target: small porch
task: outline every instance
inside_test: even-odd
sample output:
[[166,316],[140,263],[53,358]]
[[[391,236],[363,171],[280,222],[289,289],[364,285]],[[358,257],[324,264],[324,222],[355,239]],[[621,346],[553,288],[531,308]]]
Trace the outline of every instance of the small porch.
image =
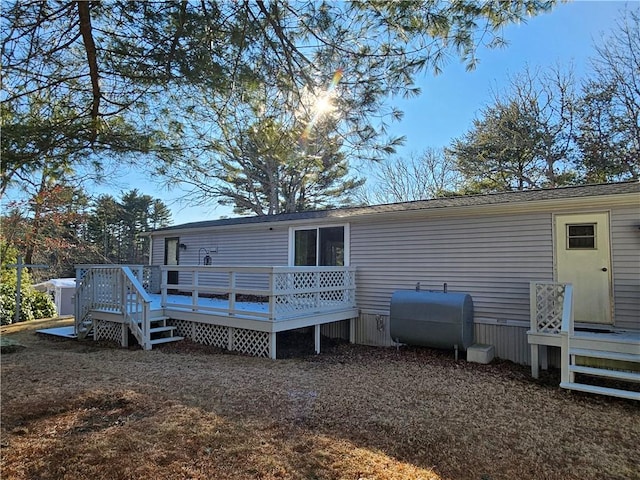
[[[531,349],[531,370],[533,378],[538,378],[540,367],[547,369],[547,347],[560,347],[561,379],[560,387],[567,389],[631,399],[640,401],[640,391],[629,386],[640,382],[640,331],[633,331],[610,328],[596,328],[592,325],[576,324],[573,317],[573,286],[567,283],[547,282],[530,282],[531,329],[526,333]],[[619,383],[619,387],[596,386],[591,382],[579,381],[578,376],[613,380]]]
[[320,353],[321,326],[357,317],[358,313],[355,303],[355,267],[261,267],[239,266],[141,266],[79,265],[77,270],[76,315],[75,329],[78,338],[84,338],[91,333],[96,340],[113,340],[127,347],[130,331],[143,349],[150,349],[156,344],[189,338],[194,341],[256,356],[276,358],[276,333],[306,327],[313,327],[315,350]]

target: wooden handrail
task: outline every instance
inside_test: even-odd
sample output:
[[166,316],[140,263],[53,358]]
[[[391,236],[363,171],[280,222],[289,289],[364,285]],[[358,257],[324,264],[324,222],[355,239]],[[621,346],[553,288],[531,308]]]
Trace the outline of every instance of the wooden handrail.
[[572,284],[565,284],[565,288],[563,301],[562,318],[562,322],[561,331],[569,332],[569,336],[574,334],[573,301],[573,288]]
[[130,268],[125,266],[120,269],[124,278],[123,284],[122,307],[122,312],[127,321],[132,332],[144,350],[151,350],[150,335],[150,309],[151,299],[143,287],[137,276],[132,272]]

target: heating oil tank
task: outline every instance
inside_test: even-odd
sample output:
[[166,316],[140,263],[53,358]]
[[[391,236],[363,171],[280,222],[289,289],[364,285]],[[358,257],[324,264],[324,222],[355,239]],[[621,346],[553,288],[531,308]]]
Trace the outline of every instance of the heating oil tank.
[[417,290],[399,290],[392,295],[390,309],[390,331],[392,339],[400,343],[437,348],[466,350],[473,342],[474,337],[473,328],[473,302],[470,295],[464,293],[427,291]]

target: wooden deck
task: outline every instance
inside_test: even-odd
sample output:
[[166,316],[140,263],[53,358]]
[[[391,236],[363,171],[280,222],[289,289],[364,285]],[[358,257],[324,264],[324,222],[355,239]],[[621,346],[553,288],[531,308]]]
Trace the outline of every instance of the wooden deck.
[[143,348],[150,349],[154,344],[184,338],[258,356],[276,357],[276,333],[284,331],[313,326],[316,350],[320,351],[320,325],[357,317],[358,313],[355,303],[355,269],[351,267],[301,267],[171,266],[171,271],[178,271],[178,283],[168,284],[168,267],[160,267],[159,294],[149,293],[142,284],[153,285],[142,267],[84,265],[79,269],[76,302],[76,330],[80,339],[92,330],[95,338],[115,340],[126,346],[130,330]]

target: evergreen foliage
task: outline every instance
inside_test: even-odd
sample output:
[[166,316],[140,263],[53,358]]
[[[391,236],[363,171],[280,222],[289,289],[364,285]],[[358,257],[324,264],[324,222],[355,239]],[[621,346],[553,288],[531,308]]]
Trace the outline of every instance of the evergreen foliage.
[[[388,122],[399,119],[403,114],[388,104],[390,98],[401,96],[407,98],[420,94],[414,79],[426,72],[438,72],[451,55],[460,58],[469,69],[475,67],[477,45],[502,45],[501,28],[551,8],[553,1],[533,0],[494,2],[428,0],[396,2],[374,0],[346,2],[230,1],[102,2],[31,1],[17,0],[4,4],[2,20],[3,109],[2,172],[0,195],[15,182],[31,181],[36,172],[48,169],[98,179],[108,173],[109,162],[133,162],[194,189],[202,202],[231,202],[242,212],[274,212],[348,203],[349,191],[359,180],[346,174],[351,160],[382,159],[404,141],[387,135]],[[239,147],[226,139],[246,134],[248,128],[270,124],[274,110],[276,131],[299,138],[313,120],[315,100],[323,99],[331,89],[335,94],[332,100],[338,114],[333,121],[309,130],[312,147],[295,150],[290,140],[282,152],[276,144],[258,158],[255,152],[241,161],[252,161],[246,172],[234,173],[239,166],[232,153]],[[242,203],[245,199],[228,195],[244,176],[250,179],[243,186],[251,192],[254,173],[276,159],[280,168],[266,174],[284,181],[277,189],[285,194],[276,202],[272,186],[266,185],[268,202],[253,208]],[[322,190],[339,196],[333,202]],[[183,173],[204,172],[196,178]],[[326,161],[339,151],[338,160]],[[305,181],[296,178],[303,171]]]
[[[17,272],[16,267],[8,267],[8,265],[16,264],[18,252],[15,248],[0,239],[0,248],[2,255],[0,270],[0,325],[12,324],[15,320],[16,308]],[[55,305],[49,295],[43,292],[35,291],[31,286],[30,274],[24,269],[21,276],[21,304],[19,321],[24,321],[52,317],[56,315]]]

